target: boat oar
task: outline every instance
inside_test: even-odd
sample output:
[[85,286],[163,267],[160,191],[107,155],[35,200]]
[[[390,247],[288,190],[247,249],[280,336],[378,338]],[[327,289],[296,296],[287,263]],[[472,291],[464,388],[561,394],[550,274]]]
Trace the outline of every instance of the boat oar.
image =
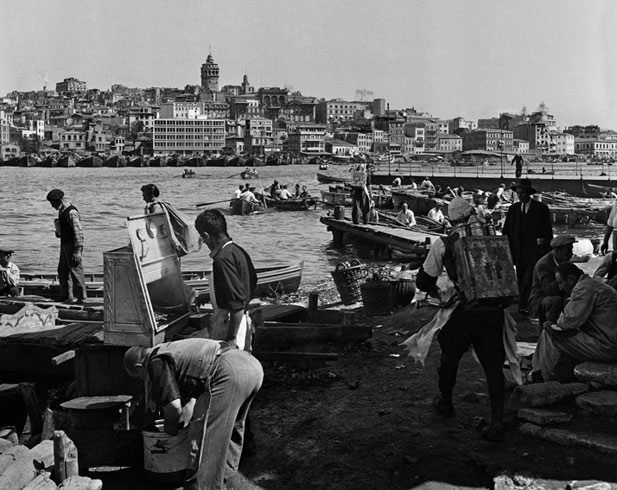
[[231,178],[238,176],[239,176],[244,172],[240,172],[240,173],[235,174],[228,177],[228,179]]
[[231,201],[229,200],[231,199],[227,199],[223,200],[211,202],[200,203],[196,204],[196,207],[203,207],[215,204],[223,203]]

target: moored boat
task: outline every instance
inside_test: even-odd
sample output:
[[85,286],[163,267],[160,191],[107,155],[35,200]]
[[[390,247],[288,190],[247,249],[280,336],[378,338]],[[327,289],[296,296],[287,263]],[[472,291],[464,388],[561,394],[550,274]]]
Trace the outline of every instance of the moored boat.
[[255,178],[259,178],[259,175],[256,169],[247,169],[240,173],[241,178],[245,180],[253,179]]
[[112,167],[117,168],[122,167],[126,167],[127,163],[125,157],[118,155],[114,155],[109,157],[103,162],[103,166],[108,167]]
[[[296,264],[256,264],[257,280],[257,285],[255,293],[255,297],[272,297],[277,295],[293,293],[298,290],[302,276],[304,263],[300,262]],[[60,297],[60,288],[56,274],[50,273],[32,274],[22,273],[18,287],[23,290],[23,295],[36,295],[51,299],[56,299]],[[208,278],[210,271],[183,271],[182,276],[186,285],[200,293],[209,291]],[[86,274],[86,286],[88,298],[102,298],[104,294],[104,283],[103,274]]]
[[86,168],[103,167],[103,160],[99,157],[94,155],[90,155],[81,159],[76,162],[76,167],[88,167]]
[[128,163],[127,165],[131,167],[147,167],[148,165],[148,160],[141,156],[135,156],[130,158]]
[[407,202],[409,209],[417,215],[425,215],[437,204],[443,205],[442,209],[446,209],[446,201],[442,199],[432,197],[417,190],[405,189],[392,189],[392,204],[395,209],[399,209],[403,202]]
[[18,165],[21,167],[33,167],[37,165],[38,159],[33,155],[27,155],[19,158]]
[[328,184],[333,183],[341,183],[345,184],[345,183],[349,184],[351,182],[350,179],[348,179],[327,174],[318,172],[316,174],[318,182],[320,183],[324,183]]
[[186,166],[191,167],[196,167],[205,166],[205,162],[203,157],[200,155],[194,155],[187,159],[185,163]]
[[167,161],[165,157],[162,157],[158,156],[160,157],[155,157],[150,160],[149,166],[152,167],[163,167],[167,166]]
[[74,155],[70,154],[65,154],[60,157],[57,164],[57,167],[62,167],[67,168],[76,166],[76,159]]

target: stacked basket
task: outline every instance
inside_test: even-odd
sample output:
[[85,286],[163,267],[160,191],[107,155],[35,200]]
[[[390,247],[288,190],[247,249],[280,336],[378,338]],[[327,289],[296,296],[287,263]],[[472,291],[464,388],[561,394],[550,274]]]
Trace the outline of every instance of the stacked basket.
[[361,284],[367,277],[367,270],[366,265],[356,259],[348,263],[339,263],[336,267],[335,271],[331,272],[334,281],[342,301],[344,305],[349,305],[359,301],[362,299],[360,288]]

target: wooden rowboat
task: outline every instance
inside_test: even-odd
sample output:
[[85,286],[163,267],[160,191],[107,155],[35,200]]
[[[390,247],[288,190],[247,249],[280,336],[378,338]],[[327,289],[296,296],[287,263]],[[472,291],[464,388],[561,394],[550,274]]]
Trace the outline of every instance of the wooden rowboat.
[[254,213],[258,211],[262,208],[260,203],[252,203],[243,199],[234,199],[236,198],[230,200],[230,207],[232,215],[249,215]]
[[318,200],[313,198],[306,198],[278,199],[274,199],[266,197],[266,200],[268,207],[273,207],[281,211],[304,211],[317,209],[316,208]]
[[[299,288],[302,276],[304,262],[291,265],[287,264],[256,266],[257,276],[257,285],[254,297],[273,297],[296,292]],[[50,273],[36,273],[32,274],[22,273],[18,287],[22,290],[24,295],[36,295],[51,299],[58,299],[61,293],[57,275]],[[182,274],[185,284],[199,293],[209,292],[208,278],[210,271],[183,271]],[[104,288],[103,273],[99,274],[86,274],[86,285],[88,298],[102,298],[104,294]]]

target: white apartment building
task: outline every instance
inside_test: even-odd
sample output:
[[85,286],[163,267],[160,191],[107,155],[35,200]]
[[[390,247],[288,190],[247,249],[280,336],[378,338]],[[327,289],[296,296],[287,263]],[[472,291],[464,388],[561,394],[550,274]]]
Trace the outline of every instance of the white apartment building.
[[225,119],[189,118],[162,118],[154,120],[153,137],[153,149],[156,154],[175,153],[199,153],[220,151],[225,145]]
[[295,131],[288,136],[289,147],[289,151],[298,154],[302,152],[311,153],[321,153],[325,151],[325,125],[314,125],[297,125]]

